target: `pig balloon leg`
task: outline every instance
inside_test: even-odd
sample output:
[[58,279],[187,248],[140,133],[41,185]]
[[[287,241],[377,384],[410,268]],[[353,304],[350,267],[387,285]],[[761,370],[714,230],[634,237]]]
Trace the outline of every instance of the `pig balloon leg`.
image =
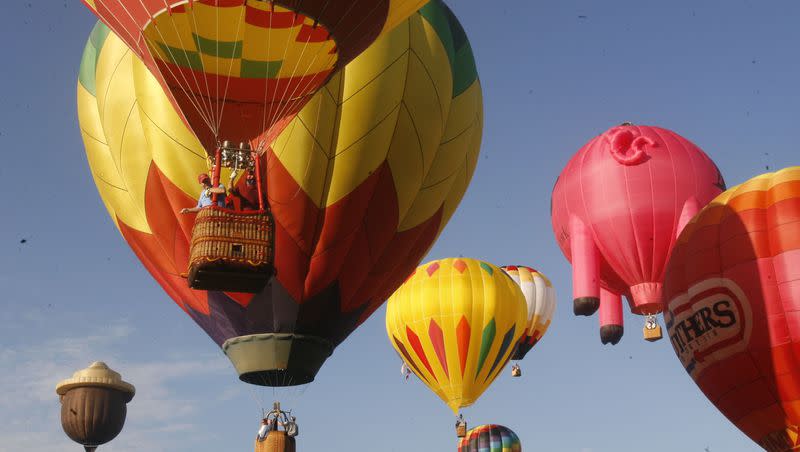
[[572,217],[570,221],[570,248],[572,257],[573,273],[573,309],[575,315],[589,316],[594,314],[600,306],[600,286],[599,281],[600,259],[599,251],[596,246],[591,232],[579,218]]
[[624,332],[623,315],[621,295],[609,291],[601,287],[600,298],[600,310],[599,314],[600,328],[600,336],[602,344],[609,344],[616,345],[622,337]]

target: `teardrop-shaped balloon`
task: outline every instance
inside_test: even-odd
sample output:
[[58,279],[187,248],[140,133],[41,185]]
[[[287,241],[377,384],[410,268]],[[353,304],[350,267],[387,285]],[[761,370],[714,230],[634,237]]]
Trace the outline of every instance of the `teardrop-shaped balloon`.
[[800,214],[800,167],[790,167],[777,172],[761,175],[728,190],[716,198],[688,223],[675,246],[666,269],[665,298],[669,301],[664,315],[673,349],[688,373],[711,402],[743,432],[764,449],[775,452],[797,450],[800,443],[800,361],[797,354],[800,349]]
[[544,275],[532,268],[524,266],[505,266],[501,268],[520,286],[527,303],[528,320],[525,331],[512,355],[511,360],[522,360],[528,352],[539,342],[550,326],[556,307],[556,299],[555,290],[551,282]]
[[482,261],[466,258],[449,258],[429,262],[420,266],[390,298],[387,305],[386,326],[390,342],[404,361],[417,376],[455,412],[475,402],[494,380],[508,361],[527,324],[527,310],[524,296],[515,282],[498,267]]
[[259,365],[264,372],[239,370],[242,378],[256,384],[291,385],[310,381],[330,351],[376,310],[421,260],[457,207],[473,174],[480,146],[482,123],[481,91],[469,44],[457,20],[441,1],[432,1],[394,30],[384,36],[330,80],[272,144],[263,160],[265,188],[275,223],[275,265],[277,273],[265,290],[254,295],[191,290],[181,274],[187,271],[193,218],[177,212],[198,202],[197,174],[208,170],[204,149],[173,109],[157,81],[121,40],[103,26],[96,27],[84,54],[78,85],[78,112],[87,155],[96,184],[109,213],[133,251],[167,293],[221,346],[237,337],[257,335],[292,347],[268,347],[255,355],[268,360]]

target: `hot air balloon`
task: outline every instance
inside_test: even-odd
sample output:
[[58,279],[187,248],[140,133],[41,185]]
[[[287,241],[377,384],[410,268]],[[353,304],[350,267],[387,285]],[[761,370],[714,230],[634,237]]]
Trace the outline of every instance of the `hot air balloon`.
[[527,303],[528,320],[525,331],[511,356],[511,360],[522,360],[525,356],[538,342],[546,332],[550,325],[556,308],[556,301],[555,290],[551,282],[544,275],[532,268],[524,266],[503,266],[502,269],[520,286]]
[[522,452],[521,442],[518,437],[513,431],[506,427],[498,425],[490,424],[488,425],[482,425],[468,431],[466,436],[459,441],[458,452]]
[[389,339],[398,354],[414,373],[455,412],[475,402],[494,380],[508,361],[527,324],[527,310],[524,296],[515,282],[496,266],[482,261],[466,258],[449,258],[429,262],[418,267],[400,288],[390,297],[387,305],[386,326]]
[[119,435],[124,425],[127,412],[127,403],[131,401],[135,393],[134,386],[122,380],[120,374],[112,370],[104,363],[99,361],[91,364],[88,368],[75,372],[72,378],[60,382],[56,388],[61,404],[61,424],[66,434],[74,441],[83,445],[87,452],[95,451],[98,446],[109,442]]
[[276,139],[263,158],[265,186],[274,221],[274,264],[276,273],[264,289],[255,295],[190,289],[181,275],[188,265],[192,220],[175,212],[196,202],[196,175],[207,169],[205,149],[174,111],[158,82],[120,39],[103,26],[97,26],[85,51],[78,86],[78,112],[86,151],[94,179],[107,210],[133,251],[170,297],[205,330],[233,362],[243,382],[283,387],[310,382],[334,348],[379,307],[420,261],[460,203],[478,159],[482,124],[481,92],[469,44],[457,20],[441,1],[432,1],[332,77]]
[[205,150],[212,154],[224,141],[249,142],[258,150],[264,150],[310,99],[334,74],[367,48],[381,34],[386,33],[420,8],[428,0],[299,0],[277,1],[253,0],[83,0],[84,4],[123,41],[142,61],[164,90],[184,121],[199,139]]
[[672,347],[688,373],[711,402],[743,432],[760,446],[771,452],[797,450],[800,443],[800,364],[796,356],[800,346],[800,325],[797,307],[800,303],[800,167],[790,167],[777,172],[761,175],[728,190],[716,198],[688,223],[675,246],[667,266],[664,290],[667,306],[664,315]]
[[716,165],[700,148],[672,131],[652,126],[637,126],[627,123],[609,130],[589,141],[568,163],[554,186],[551,204],[552,226],[561,250],[573,266],[573,284],[574,314],[591,315],[600,308],[601,342],[617,344],[623,333],[621,295],[625,295],[633,313],[646,316],[645,339],[656,340],[662,337],[654,315],[663,311],[662,285],[664,269],[671,249],[681,228],[697,211],[725,188],[724,181]]

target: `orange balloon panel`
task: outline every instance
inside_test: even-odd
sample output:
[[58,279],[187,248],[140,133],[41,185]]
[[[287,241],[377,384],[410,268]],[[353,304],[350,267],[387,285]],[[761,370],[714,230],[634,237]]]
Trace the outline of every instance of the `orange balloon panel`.
[[798,427],[800,423],[800,283],[800,167],[791,167],[777,172],[759,176],[721,194],[692,219],[681,235],[668,264],[665,283],[665,297],[669,302],[665,318],[672,346],[687,371],[713,404],[741,430],[762,447],[770,451],[799,450]]

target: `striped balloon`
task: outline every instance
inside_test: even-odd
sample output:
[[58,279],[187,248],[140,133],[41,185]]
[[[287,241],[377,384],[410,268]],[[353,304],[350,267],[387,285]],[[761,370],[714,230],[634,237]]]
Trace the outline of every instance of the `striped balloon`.
[[525,332],[521,338],[511,358],[513,360],[522,360],[529,350],[534,347],[546,332],[550,325],[556,308],[556,299],[555,290],[551,282],[542,274],[532,268],[523,266],[505,266],[501,268],[520,286],[527,303],[528,313],[528,322]]
[[492,264],[470,258],[449,258],[430,262],[419,267],[388,300],[386,326],[390,342],[412,371],[454,411],[474,403],[497,376],[506,364],[527,323],[527,310],[524,297],[518,286],[501,270]]
[[710,401],[745,434],[769,452],[797,451],[800,446],[800,320],[800,165],[755,177],[719,195],[688,223],[675,245],[667,267],[664,287],[667,306],[664,317],[673,349],[687,372]]
[[518,436],[512,431],[506,427],[498,425],[491,424],[479,426],[467,432],[467,435],[459,441],[458,452],[522,452],[521,443]]

